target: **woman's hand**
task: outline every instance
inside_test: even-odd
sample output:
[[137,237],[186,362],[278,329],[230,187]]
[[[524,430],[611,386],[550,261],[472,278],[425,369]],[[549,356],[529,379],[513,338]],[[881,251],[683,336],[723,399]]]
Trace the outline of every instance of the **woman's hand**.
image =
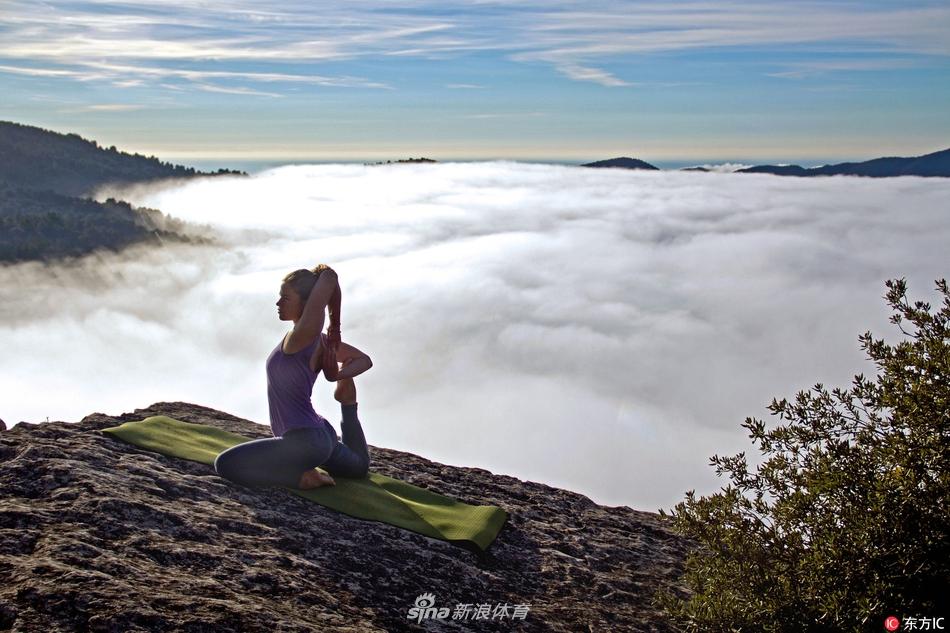
[[339,378],[339,365],[337,359],[336,350],[332,344],[327,344],[330,339],[325,339],[321,356],[321,368],[326,379],[331,382],[336,382]]
[[341,331],[339,327],[332,324],[327,328],[327,334],[329,345],[334,351],[335,354],[339,349],[341,341]]

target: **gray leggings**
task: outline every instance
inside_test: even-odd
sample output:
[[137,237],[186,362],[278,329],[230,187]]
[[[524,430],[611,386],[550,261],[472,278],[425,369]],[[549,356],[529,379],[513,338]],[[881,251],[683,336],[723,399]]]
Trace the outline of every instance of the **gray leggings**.
[[246,486],[282,486],[296,488],[303,472],[318,466],[334,476],[361,478],[368,476],[369,452],[357,414],[357,405],[342,405],[342,443],[338,441],[333,427],[327,424],[324,429],[310,428],[291,429],[281,437],[252,440],[227,449],[217,456],[214,463],[215,470],[222,477]]

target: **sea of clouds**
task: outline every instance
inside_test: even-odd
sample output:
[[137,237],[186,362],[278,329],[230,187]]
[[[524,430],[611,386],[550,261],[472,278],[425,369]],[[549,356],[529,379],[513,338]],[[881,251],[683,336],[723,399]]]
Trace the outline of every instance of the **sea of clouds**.
[[[748,416],[771,419],[766,404],[817,383],[846,387],[856,372],[874,373],[856,340],[867,329],[894,342],[899,336],[883,298],[887,278],[907,277],[912,298],[935,300],[934,280],[949,273],[950,179],[787,178],[752,174],[602,170],[563,166],[492,162],[425,165],[302,165],[277,168],[246,177],[225,177],[106,192],[205,227],[220,240],[216,246],[140,247],[50,267],[32,263],[0,267],[0,415],[6,422],[80,419],[93,411],[117,414],[162,401],[189,401],[268,424],[264,360],[292,324],[278,321],[275,304],[283,275],[326,261],[339,272],[343,293],[343,339],[370,354],[376,366],[357,379],[361,415],[369,444],[409,451],[443,463],[477,467],[582,492],[600,503],[645,509],[670,508],[689,488],[706,495],[722,485],[707,462],[712,454],[755,453],[740,423]],[[340,415],[329,384],[320,378],[315,386],[314,407],[336,424]]]

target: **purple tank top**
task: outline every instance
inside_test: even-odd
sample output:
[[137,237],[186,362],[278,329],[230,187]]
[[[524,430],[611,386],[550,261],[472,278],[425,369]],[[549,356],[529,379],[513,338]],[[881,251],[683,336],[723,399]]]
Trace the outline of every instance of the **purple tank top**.
[[319,341],[327,336],[322,333],[312,344],[294,354],[287,354],[282,351],[283,338],[266,360],[266,368],[270,422],[273,435],[280,438],[289,430],[297,428],[324,428],[328,423],[326,419],[316,413],[311,402],[313,385],[318,374],[310,369],[309,362]]

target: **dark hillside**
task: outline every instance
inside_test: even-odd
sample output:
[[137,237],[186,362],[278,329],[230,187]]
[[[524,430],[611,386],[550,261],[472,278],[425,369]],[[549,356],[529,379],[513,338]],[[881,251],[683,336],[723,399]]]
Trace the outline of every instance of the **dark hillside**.
[[59,258],[85,255],[99,249],[118,251],[132,244],[143,242],[161,244],[168,242],[209,243],[209,238],[185,235],[186,224],[152,209],[136,208],[123,201],[109,200],[103,203],[88,198],[98,187],[108,184],[129,184],[164,179],[244,173],[221,170],[214,174],[199,172],[194,169],[160,161],[156,158],[121,152],[114,147],[106,149],[75,134],[63,134],[10,122],[0,122],[0,262],[14,263],[31,260],[51,261]]
[[941,177],[950,177],[950,148],[933,153],[916,157],[890,157],[878,158],[862,162],[849,162],[806,169],[797,165],[761,165],[741,170],[737,173],[769,173],[777,175],[809,177],[820,176],[849,175],[880,178],[902,176]]
[[619,168],[641,170],[658,170],[658,168],[644,161],[628,157],[621,157],[593,162],[581,165],[582,167],[601,168]]
[[85,255],[99,248],[117,251],[136,242],[149,241],[160,244],[164,241],[198,243],[208,243],[207,238],[184,235],[185,224],[153,209],[135,208],[125,202],[109,199],[104,204],[88,199],[64,196],[53,192],[9,188],[0,183],[0,262],[13,262]]
[[[109,183],[130,183],[172,178],[185,178],[210,174],[197,171],[193,168],[162,162],[153,156],[149,157],[118,151],[115,147],[105,148],[76,134],[64,134],[10,122],[0,122],[0,181],[20,188],[51,191],[70,196],[90,195],[96,187]],[[222,170],[217,173],[241,173]]]

